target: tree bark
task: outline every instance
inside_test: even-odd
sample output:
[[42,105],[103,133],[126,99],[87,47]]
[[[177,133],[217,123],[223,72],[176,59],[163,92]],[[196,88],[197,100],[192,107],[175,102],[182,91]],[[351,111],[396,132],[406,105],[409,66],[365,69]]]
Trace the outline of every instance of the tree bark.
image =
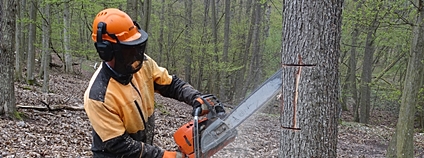
[[71,19],[69,5],[70,2],[66,0],[64,0],[63,21],[64,25],[63,32],[63,43],[65,54],[65,72],[69,73],[73,73],[74,72],[72,64],[73,62],[70,46],[70,33],[69,31],[71,27],[71,22],[70,24]]
[[310,1],[306,2],[299,0],[284,1],[283,7],[284,11],[283,20],[282,50],[281,48],[283,66],[282,85],[281,133],[279,157],[306,157],[310,158],[317,157],[326,157],[332,158],[337,157],[338,115],[340,111],[339,95],[339,69],[338,62],[340,54],[341,22],[342,5],[343,1],[324,0],[320,1]]
[[[240,58],[240,63],[241,69],[237,71],[237,74],[233,80],[234,80],[235,93],[235,97],[234,102],[237,103],[243,99],[246,93],[247,85],[246,87],[245,81],[247,80],[246,73],[247,68],[248,64],[248,55],[250,50],[250,46],[251,36],[252,29],[246,29],[249,28],[253,28],[250,26],[245,26],[245,30],[249,30],[248,32],[242,31],[244,32],[239,32],[239,36],[240,42],[237,46],[239,50],[237,56],[241,57]],[[243,12],[243,1],[240,1],[240,6],[242,7],[239,12],[239,16],[237,16],[237,21],[238,23],[242,23],[242,19],[244,18],[243,14],[248,15],[250,14],[251,10],[252,0],[247,0],[246,3],[245,7],[246,9],[244,13]],[[252,20],[253,16],[251,16]]]
[[208,86],[211,94],[219,94],[219,86],[216,86],[220,84],[220,78],[219,73],[221,70],[218,65],[219,61],[218,52],[218,38],[217,19],[217,15],[216,4],[215,0],[212,0],[211,2],[210,0],[211,6],[212,18],[211,16],[212,21],[210,25],[211,25],[212,33],[212,38],[213,48],[213,61],[212,66],[215,71],[209,72],[209,84]]
[[222,77],[222,81],[220,85],[220,90],[219,95],[222,101],[223,100],[228,100],[229,95],[227,93],[227,88],[231,85],[229,84],[228,69],[228,53],[230,45],[230,20],[231,14],[230,10],[231,4],[230,0],[225,0],[225,14],[224,33],[223,53],[223,55],[221,59],[223,65],[223,69],[221,72],[220,76]]
[[139,16],[138,11],[138,0],[127,0],[127,8],[126,12],[134,21],[138,21],[139,17],[138,14]]
[[162,21],[159,25],[159,35],[158,42],[159,55],[158,53],[156,61],[160,66],[162,63],[163,54],[165,53],[164,49],[165,45],[164,43],[165,43],[164,35],[165,23],[163,21],[165,21],[165,11],[166,5],[165,0],[162,0],[161,7],[159,15],[159,21]]
[[378,14],[376,13],[375,17],[370,26],[369,27],[367,34],[366,41],[363,64],[361,76],[360,91],[360,97],[359,106],[360,104],[359,121],[361,123],[366,123],[366,125],[369,121],[370,110],[371,106],[370,101],[370,97],[371,93],[370,86],[372,78],[372,70],[373,58],[375,50],[374,44],[375,36],[379,23],[377,19]]
[[23,14],[21,14],[21,2],[18,1],[16,4],[16,11],[17,13],[15,15],[15,38],[15,53],[16,51],[15,60],[15,68],[14,75],[16,80],[19,81],[22,79],[22,67],[21,63],[23,52],[21,48],[22,47],[21,42],[22,27],[23,25],[21,21],[20,23],[20,19],[21,19]]
[[248,33],[247,34],[244,51],[243,57],[244,55],[245,60],[243,60],[245,63],[245,70],[244,74],[241,75],[245,76],[246,74],[246,77],[242,83],[243,83],[241,92],[241,96],[244,98],[249,88],[250,84],[249,82],[251,82],[253,75],[252,77],[251,67],[248,60],[251,53],[251,48],[253,37],[254,31],[254,27],[256,16],[255,18],[256,12],[256,5],[257,5],[256,1],[252,0],[253,1],[248,2],[248,8],[245,12],[251,14],[250,24]]
[[400,110],[397,124],[395,134],[392,138],[397,140],[391,142],[396,142],[395,150],[389,148],[388,151],[389,152],[387,157],[414,157],[414,142],[413,138],[414,134],[414,121],[416,109],[415,108],[418,102],[418,97],[420,86],[415,85],[418,83],[421,83],[424,72],[424,63],[423,65],[424,55],[422,51],[424,48],[424,7],[423,0],[416,0],[414,6],[417,6],[418,15],[412,34],[413,38],[411,46],[408,65],[405,79],[402,93]]
[[141,26],[144,31],[149,32],[149,26],[151,13],[152,7],[151,0],[144,0],[143,5],[143,13],[142,22]]
[[[16,41],[18,42],[19,40],[19,43],[16,43],[15,48],[16,46],[15,65],[15,79],[18,81],[24,81],[24,78],[22,73],[23,71],[25,58],[24,56],[25,48],[24,42],[26,38],[24,28],[27,28],[25,22],[21,21],[16,21],[16,22],[19,27],[19,29],[16,29],[16,34],[18,35]],[[25,18],[25,13],[27,12],[26,7],[26,0],[22,0],[17,2],[19,5],[19,11],[17,11],[17,15],[19,15],[19,19],[21,19]]]
[[[208,40],[206,38],[208,22],[209,12],[209,8],[210,4],[209,0],[204,0],[203,20],[202,34],[206,35],[201,37],[201,52],[206,52],[206,45]],[[201,85],[203,78],[203,74],[204,68],[203,66],[199,66],[197,78],[196,83],[196,87],[200,89],[201,89]]]
[[14,63],[15,61],[13,49],[13,44],[15,36],[15,15],[17,14],[16,7],[16,0],[2,0],[0,7],[0,40],[3,42],[0,42],[0,79],[1,77],[0,84],[0,115],[6,114],[6,116],[13,115],[16,110],[15,104],[14,81],[13,75],[14,73]]
[[184,66],[185,72],[184,71],[185,77],[185,81],[189,83],[192,83],[192,45],[192,20],[192,14],[193,4],[192,0],[186,0],[184,1],[186,12],[185,11],[186,15],[185,17],[186,19],[186,24],[184,32],[185,36],[185,40],[184,45],[185,43],[185,49],[184,53],[186,53],[185,58],[185,62]]
[[43,62],[43,78],[43,84],[42,91],[46,93],[50,92],[49,91],[49,73],[50,53],[50,8],[50,4],[48,3],[46,3],[43,10],[44,10],[44,13],[45,21],[43,21],[43,33],[42,37],[43,49],[43,54],[42,58]]
[[36,25],[37,5],[37,1],[35,0],[30,0],[30,21],[29,31],[28,46],[27,65],[26,70],[27,68],[27,73],[26,80],[28,84],[33,84],[34,80],[35,82],[34,76],[35,58],[35,54],[36,32]]
[[[349,103],[348,98],[352,98],[352,102],[353,104],[352,108],[352,112],[354,116],[354,120],[359,123],[359,111],[358,100],[357,81],[356,77],[357,57],[357,53],[356,48],[359,47],[358,42],[359,34],[360,36],[359,25],[358,23],[354,24],[351,36],[351,44],[350,55],[349,59],[348,64],[346,83],[346,88],[342,88],[346,90],[345,94],[342,100],[345,107],[347,108],[348,101]],[[362,1],[359,1],[355,0],[356,4],[355,8],[358,10],[360,9],[362,5]]]

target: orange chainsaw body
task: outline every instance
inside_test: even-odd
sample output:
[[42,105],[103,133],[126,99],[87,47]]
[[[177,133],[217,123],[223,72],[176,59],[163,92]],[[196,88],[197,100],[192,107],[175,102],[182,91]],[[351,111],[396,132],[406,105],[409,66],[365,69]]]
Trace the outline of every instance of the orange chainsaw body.
[[[193,121],[190,121],[179,128],[174,134],[174,139],[179,148],[180,151],[185,154],[190,158],[194,157],[194,144],[193,131],[194,125]],[[202,118],[204,119],[199,120],[199,125],[205,124],[207,120],[207,118]]]
[[[178,129],[174,134],[174,139],[180,151],[185,154],[188,158],[195,158],[196,156],[194,150],[194,140],[193,135],[194,125],[193,121],[189,121],[191,122],[185,124]],[[235,140],[235,135],[229,139],[225,141],[220,143],[221,144],[212,149],[207,151],[200,151],[201,155],[197,157],[203,158],[207,158],[212,156],[227,145]],[[212,121],[207,119],[208,118],[204,118],[198,121],[200,130],[201,131],[207,127]],[[200,136],[202,135],[201,133]]]

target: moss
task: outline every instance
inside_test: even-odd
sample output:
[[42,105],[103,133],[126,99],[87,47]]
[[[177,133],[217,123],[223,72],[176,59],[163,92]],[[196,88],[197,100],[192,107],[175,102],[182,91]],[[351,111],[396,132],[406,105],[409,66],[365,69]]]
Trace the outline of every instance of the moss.
[[166,109],[164,105],[155,103],[155,107],[163,114],[168,115],[169,113]]
[[22,115],[23,117],[23,113],[16,111],[14,112],[13,113],[14,118],[19,120],[23,120],[23,119]]

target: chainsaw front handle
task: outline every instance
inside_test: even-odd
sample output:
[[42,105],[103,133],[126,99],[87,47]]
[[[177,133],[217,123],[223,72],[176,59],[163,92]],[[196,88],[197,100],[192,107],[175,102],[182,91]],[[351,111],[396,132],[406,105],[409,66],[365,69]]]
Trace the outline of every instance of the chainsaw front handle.
[[194,142],[194,150],[195,158],[200,158],[200,141],[199,128],[199,124],[198,119],[199,121],[199,116],[201,113],[203,108],[199,107],[195,109],[193,122],[194,124],[193,134]]

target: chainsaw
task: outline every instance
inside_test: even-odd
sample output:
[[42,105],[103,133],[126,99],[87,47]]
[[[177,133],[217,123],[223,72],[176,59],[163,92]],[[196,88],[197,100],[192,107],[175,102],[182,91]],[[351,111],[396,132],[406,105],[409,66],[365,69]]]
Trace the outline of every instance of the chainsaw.
[[228,114],[217,113],[215,108],[224,105],[214,96],[209,94],[201,96],[203,103],[203,109],[207,108],[209,111],[206,117],[200,118],[200,115],[202,111],[202,107],[195,109],[193,120],[180,127],[174,134],[174,139],[180,151],[190,158],[207,158],[212,156],[227,145],[235,140],[237,133],[236,127],[237,127],[261,107],[271,101],[271,98],[277,95],[281,89],[282,79],[281,80],[282,73],[282,69],[281,69],[268,79],[248,96],[234,109]]

